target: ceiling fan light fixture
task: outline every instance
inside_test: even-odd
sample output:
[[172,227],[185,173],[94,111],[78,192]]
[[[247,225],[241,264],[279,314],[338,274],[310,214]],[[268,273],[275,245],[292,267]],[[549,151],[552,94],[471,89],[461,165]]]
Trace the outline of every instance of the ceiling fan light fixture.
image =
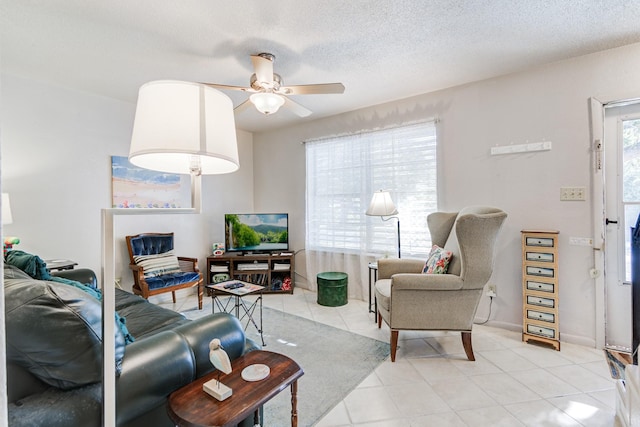
[[282,96],[273,93],[265,92],[262,93],[256,93],[251,95],[250,100],[255,106],[257,110],[266,115],[272,114],[278,111],[278,109],[286,102]]

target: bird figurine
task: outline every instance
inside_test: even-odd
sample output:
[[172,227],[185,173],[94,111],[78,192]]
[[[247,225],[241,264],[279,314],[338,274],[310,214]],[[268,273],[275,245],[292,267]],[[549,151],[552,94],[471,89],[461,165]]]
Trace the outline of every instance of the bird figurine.
[[224,373],[227,374],[231,373],[232,369],[230,360],[227,354],[224,350],[219,339],[215,338],[210,341],[209,347],[210,351],[209,356],[210,361],[215,368]]
[[209,342],[209,359],[213,366],[219,371],[216,379],[211,379],[203,384],[203,390],[216,399],[220,401],[224,400],[232,395],[232,389],[220,383],[220,377],[221,373],[228,374],[232,372],[231,362],[227,354],[224,350],[219,339],[215,338]]

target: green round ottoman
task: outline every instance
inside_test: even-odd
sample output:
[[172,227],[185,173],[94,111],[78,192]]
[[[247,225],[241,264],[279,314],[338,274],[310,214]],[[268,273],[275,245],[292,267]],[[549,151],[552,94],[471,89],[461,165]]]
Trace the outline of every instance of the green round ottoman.
[[334,307],[344,305],[348,303],[348,290],[347,286],[348,282],[348,274],[341,272],[325,272],[317,274],[317,303],[320,305]]

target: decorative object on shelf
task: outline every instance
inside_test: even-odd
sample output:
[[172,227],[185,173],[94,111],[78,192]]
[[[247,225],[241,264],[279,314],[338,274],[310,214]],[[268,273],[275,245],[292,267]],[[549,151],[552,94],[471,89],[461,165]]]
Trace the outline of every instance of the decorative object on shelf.
[[291,278],[289,277],[287,277],[283,280],[282,285],[282,289],[283,291],[287,291],[291,290]]
[[212,276],[212,282],[214,283],[218,283],[230,280],[230,278],[229,274],[225,273],[219,273]]
[[400,229],[400,222],[397,209],[391,198],[389,191],[380,190],[374,193],[371,202],[365,214],[369,216],[380,216],[383,221],[386,221],[395,218],[397,221],[397,242],[398,258],[401,258]]
[[224,350],[218,338],[211,339],[209,346],[210,350],[209,357],[211,363],[218,371],[218,377],[203,384],[203,390],[221,402],[232,395],[232,389],[219,382],[221,372],[229,375],[232,371],[231,363],[227,354]]
[[215,256],[220,256],[224,254],[225,250],[225,244],[223,243],[213,243],[212,246],[212,254]]

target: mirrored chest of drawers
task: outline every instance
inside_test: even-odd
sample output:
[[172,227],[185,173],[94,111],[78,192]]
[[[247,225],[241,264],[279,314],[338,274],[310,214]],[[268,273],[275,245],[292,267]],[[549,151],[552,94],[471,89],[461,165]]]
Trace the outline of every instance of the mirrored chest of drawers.
[[553,346],[556,350],[560,350],[558,311],[559,300],[558,277],[558,231],[528,230],[522,230],[522,272],[523,294],[523,342],[536,341]]

